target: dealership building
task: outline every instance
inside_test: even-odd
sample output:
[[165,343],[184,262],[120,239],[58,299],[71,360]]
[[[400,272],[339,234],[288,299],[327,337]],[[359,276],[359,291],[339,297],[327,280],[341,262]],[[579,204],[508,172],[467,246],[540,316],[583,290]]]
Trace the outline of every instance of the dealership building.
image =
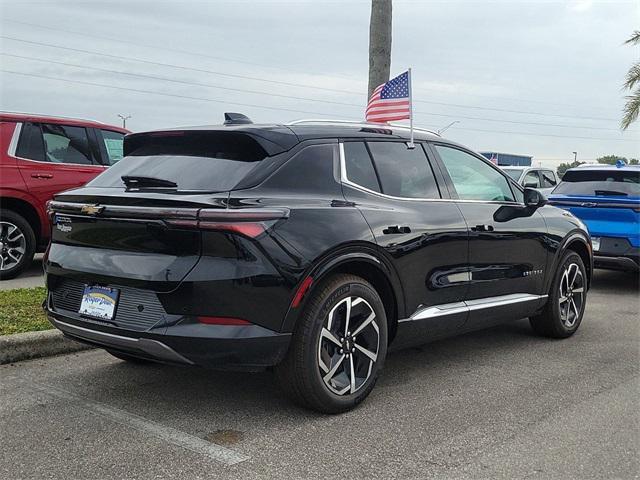
[[479,152],[486,158],[495,162],[497,159],[497,164],[501,166],[531,166],[532,162],[532,156],[521,155],[504,153],[496,152]]

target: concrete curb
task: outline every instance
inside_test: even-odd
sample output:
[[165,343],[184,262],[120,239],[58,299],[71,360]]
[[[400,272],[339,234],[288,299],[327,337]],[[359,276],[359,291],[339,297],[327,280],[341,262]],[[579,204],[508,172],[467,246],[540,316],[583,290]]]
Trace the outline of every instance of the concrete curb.
[[22,333],[0,336],[0,364],[11,363],[34,358],[63,354],[93,348],[91,346],[68,339],[58,329],[42,331]]

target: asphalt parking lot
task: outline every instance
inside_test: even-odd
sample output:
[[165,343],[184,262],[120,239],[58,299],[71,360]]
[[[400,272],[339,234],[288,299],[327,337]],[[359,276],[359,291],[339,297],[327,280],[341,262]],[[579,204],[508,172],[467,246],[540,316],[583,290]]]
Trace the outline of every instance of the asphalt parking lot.
[[293,407],[275,387],[270,374],[223,373],[194,369],[126,364],[98,350],[0,367],[0,478],[330,478],[637,478],[640,471],[639,371],[640,309],[639,283],[636,275],[597,271],[582,326],[573,338],[559,342],[534,336],[525,321],[426,345],[391,355],[376,389],[362,407],[341,416],[322,416]]

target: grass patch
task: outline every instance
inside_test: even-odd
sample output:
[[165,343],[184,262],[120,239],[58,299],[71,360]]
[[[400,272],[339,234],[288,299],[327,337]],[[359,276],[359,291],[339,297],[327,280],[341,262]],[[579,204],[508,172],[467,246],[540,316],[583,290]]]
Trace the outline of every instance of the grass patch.
[[0,291],[0,335],[5,335],[25,332],[45,330],[53,328],[47,319],[42,309],[42,303],[46,295],[46,291],[45,287],[39,287],[35,288],[28,288]]

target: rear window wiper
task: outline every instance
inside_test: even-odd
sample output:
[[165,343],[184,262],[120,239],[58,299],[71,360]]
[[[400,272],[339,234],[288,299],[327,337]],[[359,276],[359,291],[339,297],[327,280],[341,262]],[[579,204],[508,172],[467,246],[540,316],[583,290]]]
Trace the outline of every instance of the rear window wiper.
[[137,188],[162,188],[177,189],[178,185],[172,181],[159,178],[143,176],[129,176],[125,175],[120,177],[128,189]]
[[628,196],[628,194],[624,192],[609,190],[595,190],[595,194],[597,195],[606,196]]

